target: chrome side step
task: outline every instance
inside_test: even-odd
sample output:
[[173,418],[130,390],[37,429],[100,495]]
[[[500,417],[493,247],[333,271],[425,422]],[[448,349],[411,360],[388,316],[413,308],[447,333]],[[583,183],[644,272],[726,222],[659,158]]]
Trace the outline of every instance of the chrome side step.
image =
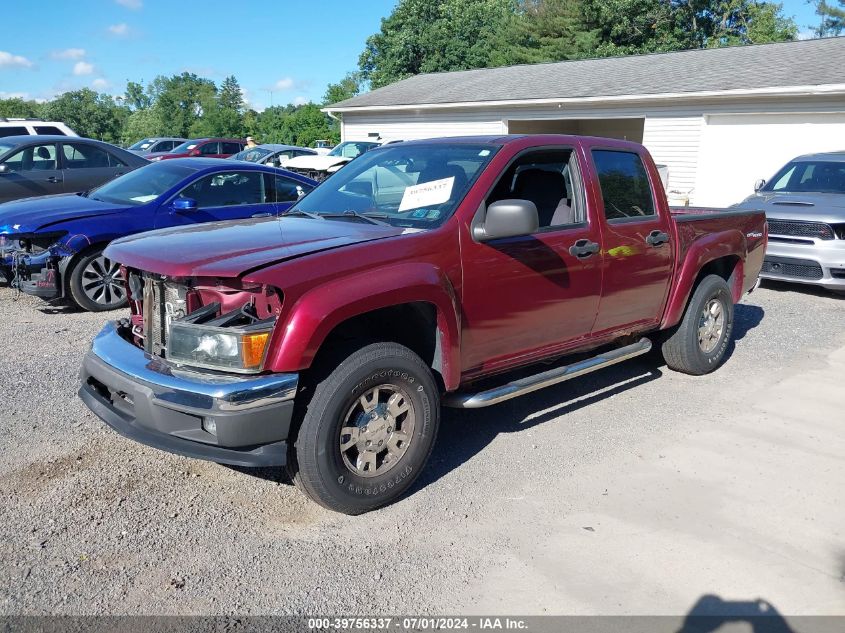
[[642,338],[636,343],[612,350],[570,365],[559,367],[476,393],[466,393],[458,392],[446,395],[443,400],[443,406],[457,408],[480,408],[489,406],[545,388],[559,383],[644,354],[651,350],[652,344],[648,338]]

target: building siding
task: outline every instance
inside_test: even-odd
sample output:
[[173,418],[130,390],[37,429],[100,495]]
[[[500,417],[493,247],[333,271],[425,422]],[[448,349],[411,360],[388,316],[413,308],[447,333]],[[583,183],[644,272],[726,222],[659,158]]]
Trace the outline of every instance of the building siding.
[[343,140],[368,140],[370,134],[378,133],[383,139],[412,140],[445,136],[484,135],[495,135],[505,133],[506,128],[502,118],[488,112],[463,112],[459,113],[422,113],[345,116],[343,120]]
[[671,204],[683,204],[688,201],[692,204],[695,202],[695,191],[703,117],[699,116],[672,117],[666,116],[646,117],[644,125],[643,144],[652,155],[656,163],[668,166],[668,182],[667,191]]

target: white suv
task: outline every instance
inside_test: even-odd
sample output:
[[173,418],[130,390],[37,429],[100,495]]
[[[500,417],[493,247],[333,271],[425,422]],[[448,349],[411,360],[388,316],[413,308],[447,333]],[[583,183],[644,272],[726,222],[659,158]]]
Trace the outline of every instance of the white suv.
[[44,121],[40,119],[28,118],[12,118],[0,117],[0,137],[23,135],[52,135],[79,136],[74,131],[62,122]]

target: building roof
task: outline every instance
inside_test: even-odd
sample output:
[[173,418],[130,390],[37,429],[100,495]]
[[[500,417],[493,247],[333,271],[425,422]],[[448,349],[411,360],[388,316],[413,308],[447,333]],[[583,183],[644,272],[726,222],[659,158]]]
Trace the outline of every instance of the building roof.
[[763,92],[786,87],[844,86],[845,80],[842,70],[845,59],[845,37],[766,44],[569,61],[417,75],[327,107],[328,111],[337,111],[422,105],[473,104],[482,105],[486,102],[508,102],[595,98],[621,98],[629,96],[684,95],[731,92]]

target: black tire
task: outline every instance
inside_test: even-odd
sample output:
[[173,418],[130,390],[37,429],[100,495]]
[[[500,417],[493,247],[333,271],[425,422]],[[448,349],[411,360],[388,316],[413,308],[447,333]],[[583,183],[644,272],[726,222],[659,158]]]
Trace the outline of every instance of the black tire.
[[104,257],[102,249],[94,249],[84,254],[73,264],[70,272],[68,285],[70,297],[75,304],[84,310],[95,312],[118,309],[126,306],[128,301],[125,283],[119,272],[119,265],[115,262]]
[[[662,353],[668,367],[679,372],[695,375],[701,375],[714,371],[722,362],[732,337],[734,308],[731,292],[725,280],[715,275],[709,275],[702,279],[695,290],[680,323],[668,338],[662,343]],[[714,322],[707,319],[705,309],[713,306],[715,302],[721,306],[722,326],[720,331],[707,329]],[[707,333],[704,344],[700,330],[702,326]],[[714,310],[709,310],[712,318]]]
[[[312,500],[331,510],[352,515],[363,513],[395,501],[410,487],[422,470],[429,457],[435,441],[440,419],[439,391],[431,371],[421,359],[409,349],[396,343],[384,342],[368,345],[353,352],[315,384],[313,394],[304,409],[296,438],[289,451],[288,471],[297,487]],[[361,404],[370,394],[375,402],[392,393],[402,396],[376,405],[368,412]],[[363,463],[363,470],[375,464],[374,475],[362,475],[352,469]],[[392,416],[388,407],[400,408],[409,404],[409,411]],[[367,437],[374,439],[372,448],[358,451],[359,444],[363,447]],[[341,429],[356,426],[356,435],[343,434]],[[396,439],[409,427],[408,442]],[[376,441],[385,441],[384,449],[376,449]],[[369,456],[379,450],[370,463],[363,455]],[[342,450],[343,438],[351,446]],[[406,425],[412,415],[411,427]],[[387,467],[380,475],[377,470]],[[350,463],[357,454],[355,464]]]

